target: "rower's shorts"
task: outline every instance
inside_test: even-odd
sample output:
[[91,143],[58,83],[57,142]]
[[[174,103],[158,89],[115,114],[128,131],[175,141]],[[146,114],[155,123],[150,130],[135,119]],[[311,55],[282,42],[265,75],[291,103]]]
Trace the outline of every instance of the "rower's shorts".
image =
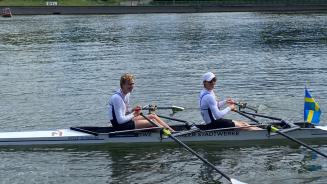
[[135,122],[132,120],[129,121],[121,124],[111,122],[113,126],[116,130],[126,130],[135,129]]
[[200,129],[204,130],[215,129],[224,128],[235,127],[235,123],[232,120],[228,119],[221,118],[219,119],[218,119],[210,123],[205,125],[201,125]]

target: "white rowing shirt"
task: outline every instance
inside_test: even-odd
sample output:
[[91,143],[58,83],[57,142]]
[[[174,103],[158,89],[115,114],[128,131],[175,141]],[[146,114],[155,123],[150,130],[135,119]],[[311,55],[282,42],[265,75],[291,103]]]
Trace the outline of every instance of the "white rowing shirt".
[[[122,124],[129,121],[133,118],[133,113],[130,113],[131,109],[130,110],[129,99],[130,93],[129,93],[125,95],[124,94],[121,89],[117,91],[111,97],[109,102],[108,111],[109,120],[113,120],[115,114],[116,119],[119,124]],[[114,110],[114,116],[113,113],[113,108]]]
[[219,108],[226,104],[226,100],[221,101],[217,102],[214,92],[212,90],[210,91],[204,89],[200,92],[199,99],[199,104],[201,112],[201,115],[206,124],[208,124],[215,120],[219,119],[226,115],[231,110],[230,107],[226,107],[225,109],[221,110]]

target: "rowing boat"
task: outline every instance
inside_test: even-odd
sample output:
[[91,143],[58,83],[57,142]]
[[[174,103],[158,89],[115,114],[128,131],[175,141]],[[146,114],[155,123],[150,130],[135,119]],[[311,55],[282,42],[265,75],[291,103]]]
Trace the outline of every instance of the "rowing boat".
[[[106,144],[114,146],[119,146],[137,143],[163,143],[172,142],[172,140],[164,137],[161,133],[161,129],[157,127],[131,130],[121,131],[116,131],[111,127],[73,127],[66,129],[62,129],[42,131],[9,132],[4,132],[0,133],[0,146],[13,146],[36,145],[87,145],[91,144],[98,145]],[[266,145],[270,143],[289,144],[291,143],[281,136],[273,133],[269,133],[266,129],[261,130],[251,131],[238,128],[230,128],[210,130],[201,130],[201,125],[198,125],[199,129],[194,129],[188,130],[186,125],[176,125],[171,127],[178,131],[174,134],[183,142],[194,143],[204,142],[217,144],[225,146],[259,145]],[[288,135],[301,140],[315,144],[327,144],[327,126],[310,126],[306,123],[294,123],[300,127],[295,129],[289,128],[281,129],[289,134]]]
[[4,8],[2,11],[2,17],[12,17],[12,14],[10,8]]

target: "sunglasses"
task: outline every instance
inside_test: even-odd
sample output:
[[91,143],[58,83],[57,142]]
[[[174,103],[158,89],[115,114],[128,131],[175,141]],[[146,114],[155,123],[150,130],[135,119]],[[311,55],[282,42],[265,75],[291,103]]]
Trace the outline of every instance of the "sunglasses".
[[214,77],[211,81],[206,81],[211,84],[216,82],[218,80]]

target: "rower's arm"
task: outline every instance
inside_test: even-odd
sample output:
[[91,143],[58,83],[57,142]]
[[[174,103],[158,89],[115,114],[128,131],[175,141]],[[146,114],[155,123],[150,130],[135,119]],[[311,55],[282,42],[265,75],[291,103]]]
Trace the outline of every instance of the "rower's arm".
[[121,124],[126,122],[130,120],[134,117],[133,113],[131,113],[127,115],[125,115],[126,109],[127,111],[124,101],[120,98],[114,98],[112,102],[112,104],[113,104],[116,117],[118,123]]
[[223,107],[225,105],[227,100],[221,100],[223,101],[218,101],[218,107],[219,109]]
[[213,96],[209,95],[208,96],[205,100],[208,100],[208,104],[211,111],[215,119],[219,119],[226,115],[227,113],[231,111],[231,108],[230,107],[224,108],[226,109],[220,110],[219,111],[218,106],[217,102]]

